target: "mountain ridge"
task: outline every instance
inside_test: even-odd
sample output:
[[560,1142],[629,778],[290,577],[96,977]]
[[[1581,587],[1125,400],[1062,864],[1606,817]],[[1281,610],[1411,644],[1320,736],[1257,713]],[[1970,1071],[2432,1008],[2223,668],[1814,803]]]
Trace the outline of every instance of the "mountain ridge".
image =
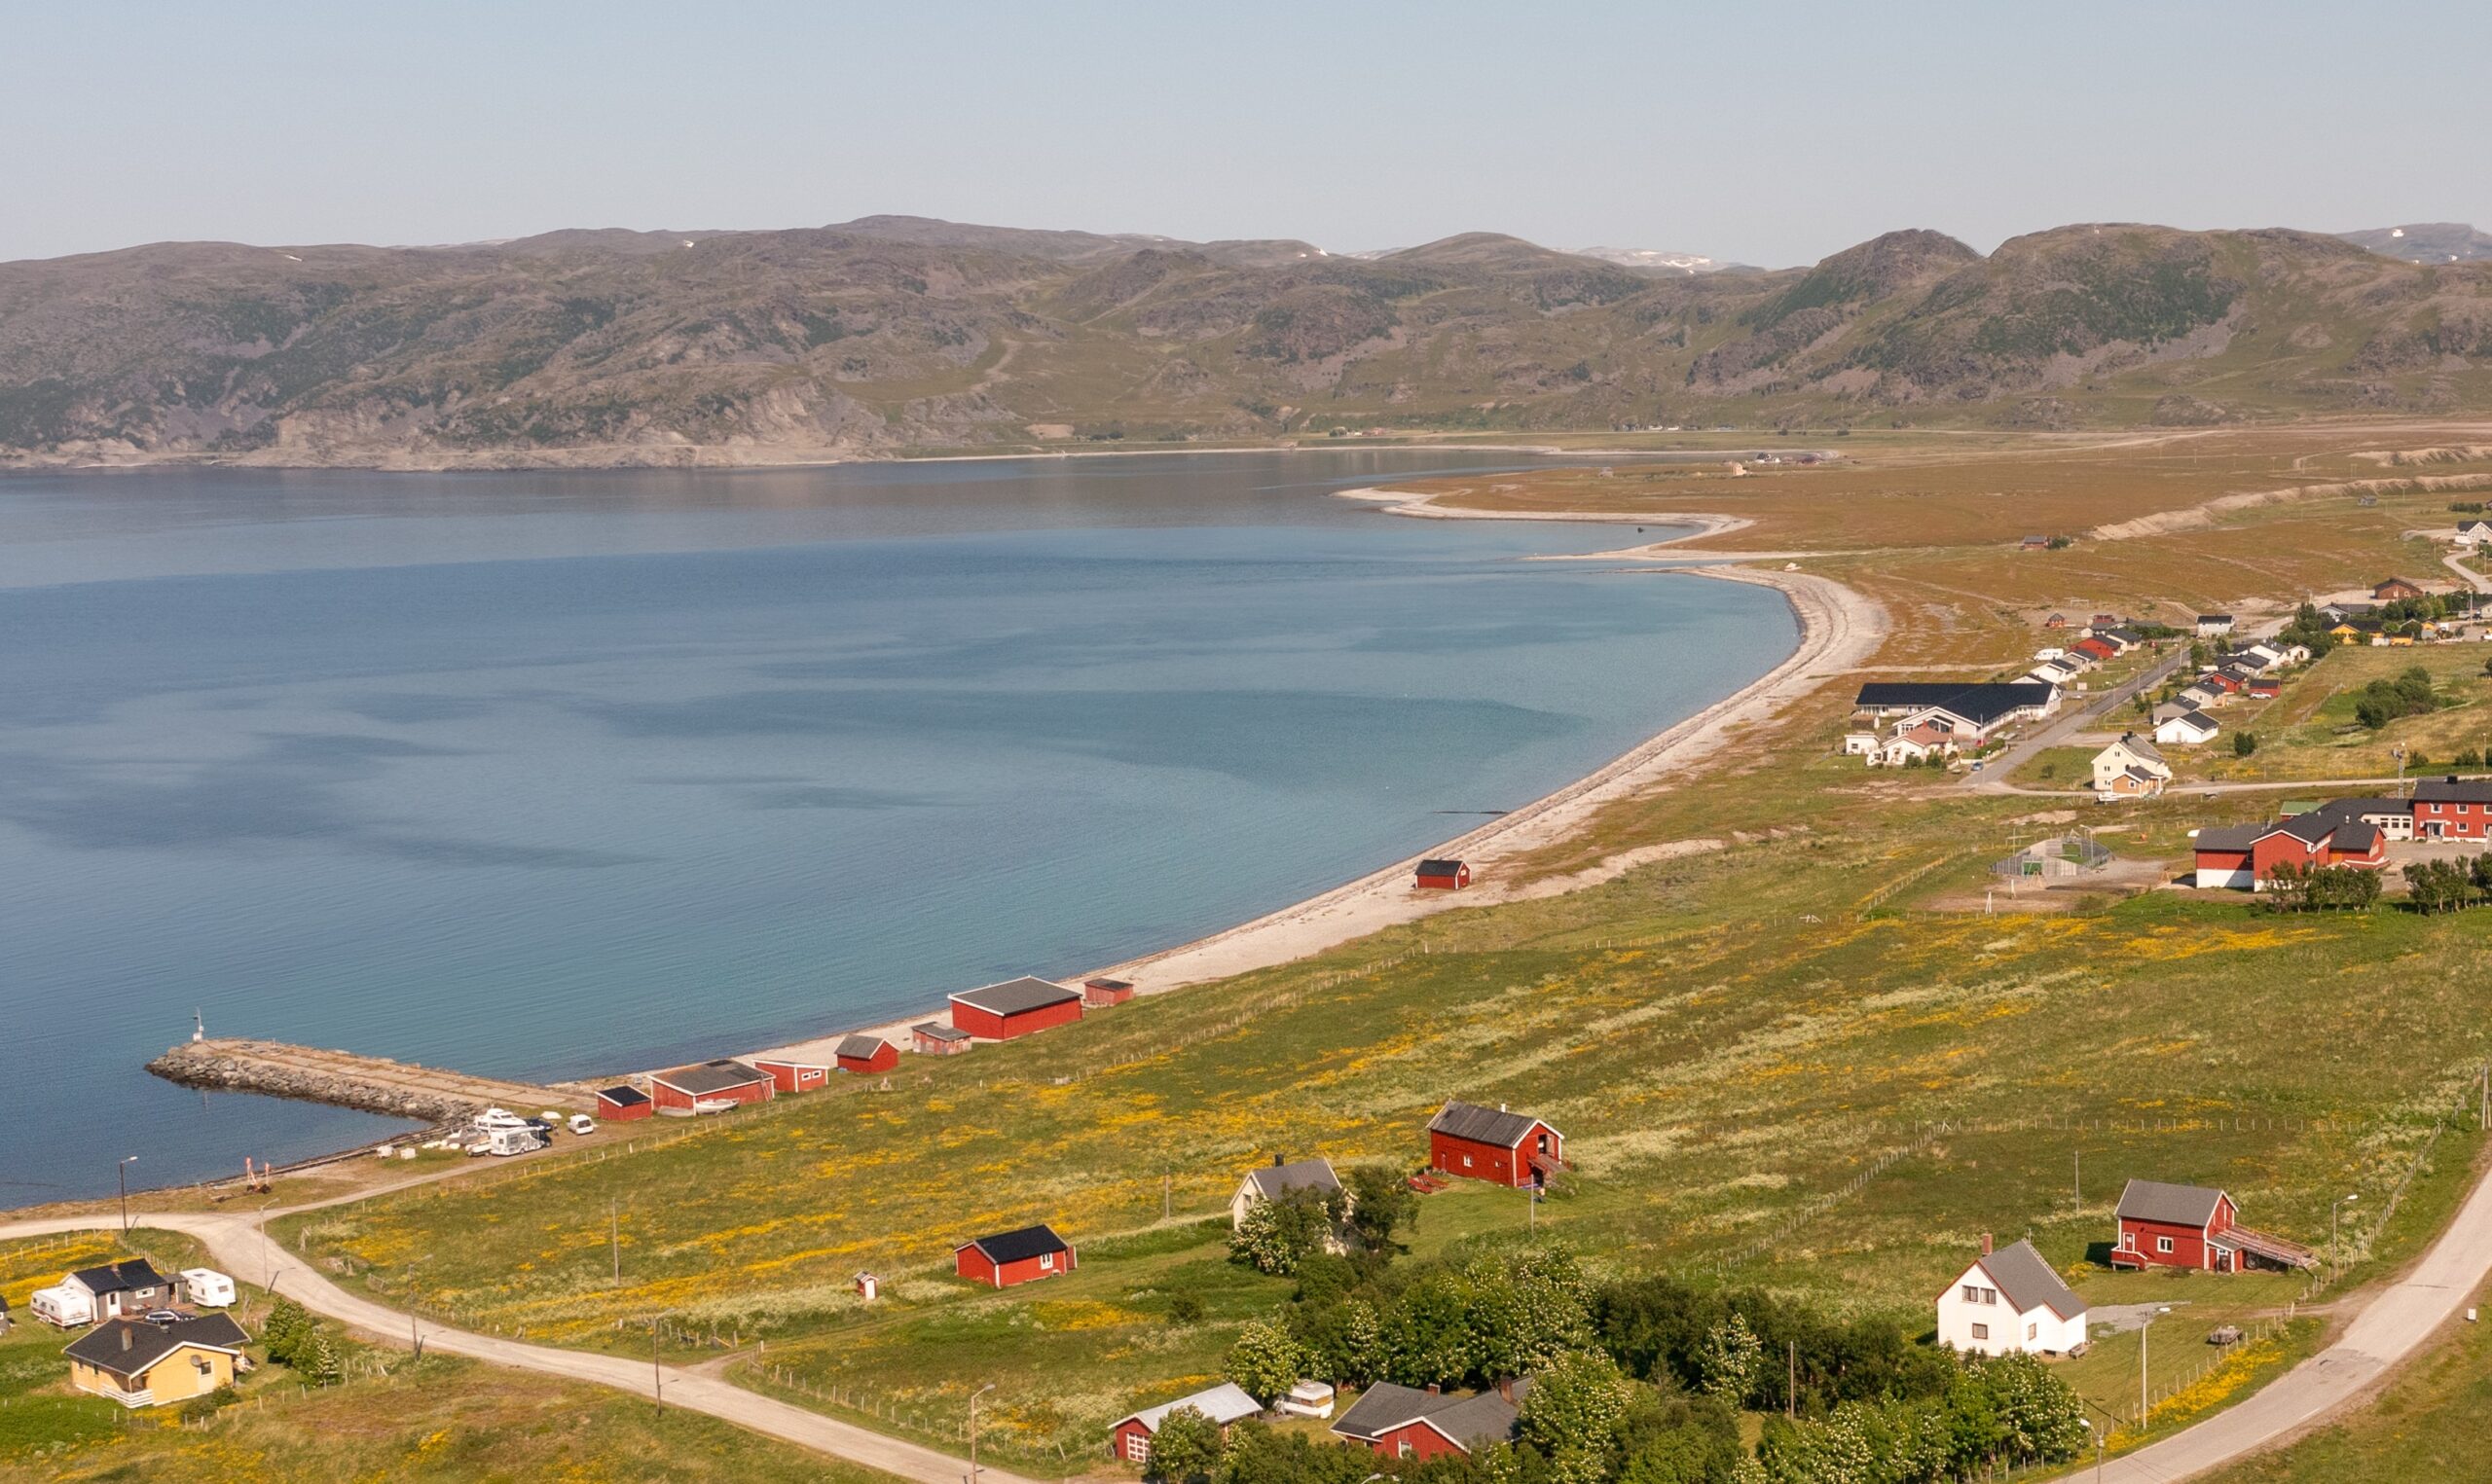
[[1987,256],[1936,231],[1889,232],[1800,270],[1661,272],[1490,233],[1467,233],[1366,258],[1289,239],[1198,242],[883,216],[809,228],[711,233],[571,229],[505,241],[407,248],[172,243],[0,266],[0,468],[176,459],[407,467],[781,462],[1121,441],[1277,440],[1377,426],[1412,434],[1709,423],[1821,428],[1924,420],[1999,427],[2107,426],[2492,407],[2492,262],[2411,264],[2343,236],[2282,230],[2197,232],[2140,224],[2078,224],[2014,237]]

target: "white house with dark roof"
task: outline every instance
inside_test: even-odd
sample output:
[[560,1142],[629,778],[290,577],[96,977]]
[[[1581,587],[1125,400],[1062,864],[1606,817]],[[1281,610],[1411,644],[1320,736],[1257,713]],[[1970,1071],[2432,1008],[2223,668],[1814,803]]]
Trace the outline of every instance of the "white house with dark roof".
[[2149,797],[2160,794],[2173,776],[2173,770],[2152,742],[2129,732],[2097,754],[2092,761],[2093,785],[2097,798],[2105,801]]
[[2456,529],[2455,540],[2460,544],[2470,546],[2479,546],[2492,541],[2492,522],[2478,518],[2459,524]]
[[1961,1352],[1990,1356],[2017,1353],[2067,1354],[2087,1341],[2087,1306],[2025,1239],[1995,1251],[1987,1235],[1983,1238],[1984,1251],[1935,1299],[1937,1342]]
[[2210,742],[2219,734],[2219,724],[2205,712],[2194,708],[2156,722],[2152,739],[2159,745],[2197,745]]
[[1241,1225],[1247,1212],[1260,1202],[1278,1199],[1297,1191],[1312,1191],[1325,1198],[1347,1198],[1342,1185],[1329,1160],[1319,1158],[1286,1163],[1279,1162],[1248,1172],[1233,1194],[1231,1204],[1232,1227]]

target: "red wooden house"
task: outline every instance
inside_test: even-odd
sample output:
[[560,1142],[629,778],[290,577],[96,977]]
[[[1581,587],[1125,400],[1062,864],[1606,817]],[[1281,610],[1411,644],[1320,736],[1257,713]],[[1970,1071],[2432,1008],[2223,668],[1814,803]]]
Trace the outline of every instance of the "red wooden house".
[[2069,647],[2071,652],[2082,655],[2099,664],[2116,658],[2120,651],[2116,645],[2106,639],[2097,637],[2087,637]]
[[999,1040],[1008,1039],[1082,1019],[1082,994],[1066,986],[1029,976],[949,995],[953,1025],[976,1037]]
[[1135,993],[1135,987],[1129,982],[1109,978],[1093,978],[1084,981],[1082,989],[1082,1001],[1085,1008],[1105,1008],[1123,1003],[1131,999]]
[[634,1121],[649,1117],[654,1110],[650,1097],[626,1083],[598,1090],[596,1097],[596,1119],[602,1122],[619,1122]]
[[971,1049],[973,1043],[969,1032],[933,1022],[914,1025],[911,1030],[912,1043],[916,1052],[924,1055],[946,1056],[964,1053]]
[[755,1058],[751,1065],[770,1078],[775,1094],[792,1094],[819,1090],[827,1084],[829,1068],[825,1064],[777,1058]]
[[2271,677],[2260,677],[2248,680],[2246,687],[2247,694],[2254,699],[2277,699],[2281,693],[2281,681]]
[[2400,577],[2392,577],[2377,584],[2371,591],[2371,597],[2375,601],[2386,602],[2423,597],[2425,592],[2419,585]]
[[1001,1288],[1073,1270],[1078,1266],[1077,1252],[1044,1223],[972,1240],[955,1248],[956,1275]]
[[1332,1433],[1367,1447],[1378,1457],[1422,1461],[1451,1454],[1470,1454],[1476,1449],[1510,1440],[1514,1436],[1521,1403],[1530,1385],[1528,1378],[1500,1384],[1496,1390],[1471,1394],[1447,1394],[1382,1382],[1372,1385],[1331,1428]]
[[719,1059],[650,1074],[650,1098],[658,1111],[687,1113],[717,1111],[738,1104],[768,1102],[774,1093],[772,1077],[749,1065],[730,1059]]
[[879,1037],[860,1034],[844,1037],[835,1048],[836,1066],[842,1071],[861,1074],[886,1073],[896,1068],[898,1058],[898,1048]]
[[2255,882],[2269,881],[2279,865],[2289,864],[2305,869],[2327,866],[2352,866],[2378,870],[2386,865],[2385,835],[2376,825],[2325,808],[2281,821],[2258,836],[2253,846],[2251,863]]
[[1460,889],[1468,887],[1471,880],[1471,872],[1466,862],[1455,859],[1431,858],[1420,861],[1415,872],[1415,886],[1420,888],[1433,889]]
[[1564,1167],[1561,1134],[1533,1116],[1448,1101],[1429,1125],[1431,1166],[1451,1175],[1520,1187],[1544,1185],[1549,1176]]
[[2044,619],[2042,627],[2048,630],[2064,630],[2068,625],[2068,620],[2064,614],[2057,612],[2052,612]]
[[2220,1189],[2132,1179],[2127,1182],[2116,1210],[2117,1235],[2109,1260],[2114,1268],[2171,1267],[2228,1273],[2254,1267],[2299,1268],[2314,1265],[2316,1254],[2302,1245],[2239,1226],[2233,1199]]
[[2412,801],[2413,832],[2416,839],[2451,839],[2481,840],[2492,836],[2492,778],[2462,779],[2452,774],[2442,778],[2421,780],[2416,786]]

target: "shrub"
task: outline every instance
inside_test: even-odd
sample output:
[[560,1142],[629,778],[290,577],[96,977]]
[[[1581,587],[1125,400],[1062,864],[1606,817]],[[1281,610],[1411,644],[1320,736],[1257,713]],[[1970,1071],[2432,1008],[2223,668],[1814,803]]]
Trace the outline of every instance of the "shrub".
[[2246,732],[2236,732],[2233,739],[2232,751],[2236,757],[2247,757],[2253,755],[2256,750],[2259,742],[2254,734]]

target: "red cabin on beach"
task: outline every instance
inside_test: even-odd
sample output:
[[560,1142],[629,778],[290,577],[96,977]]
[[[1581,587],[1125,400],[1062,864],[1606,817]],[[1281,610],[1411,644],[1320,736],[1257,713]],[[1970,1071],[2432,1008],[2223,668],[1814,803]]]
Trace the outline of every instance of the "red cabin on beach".
[[819,1090],[827,1084],[828,1068],[822,1064],[811,1063],[773,1058],[765,1059],[756,1058],[751,1065],[770,1079],[775,1094],[792,1094]]
[[964,1053],[971,1049],[973,1043],[968,1032],[934,1022],[915,1025],[910,1032],[915,1052],[925,1055],[946,1056]]
[[1077,1252],[1044,1223],[976,1239],[955,1248],[956,1275],[1000,1288],[1071,1271],[1078,1266]]
[[949,995],[953,1025],[974,1036],[1002,1041],[1082,1019],[1082,993],[1062,985],[1029,976]]
[[716,1060],[650,1074],[650,1097],[657,1110],[689,1113],[722,1110],[727,1105],[768,1102],[775,1091],[772,1077],[751,1066],[731,1059]]
[[1083,982],[1082,1002],[1086,1008],[1105,1008],[1125,1002],[1133,997],[1136,988],[1129,982],[1109,978],[1093,978]]
[[898,1047],[879,1037],[860,1034],[843,1038],[834,1051],[838,1069],[847,1072],[864,1074],[888,1072],[896,1067],[898,1059]]
[[596,1095],[596,1119],[601,1122],[619,1122],[634,1121],[650,1117],[654,1110],[650,1097],[626,1083],[599,1090]]
[[1419,861],[1415,875],[1415,887],[1425,889],[1460,889],[1470,886],[1471,874],[1467,863],[1460,860],[1432,858]]
[[1533,1116],[1449,1101],[1429,1124],[1431,1166],[1448,1174],[1518,1187],[1544,1185],[1548,1176],[1564,1167],[1561,1134]]

